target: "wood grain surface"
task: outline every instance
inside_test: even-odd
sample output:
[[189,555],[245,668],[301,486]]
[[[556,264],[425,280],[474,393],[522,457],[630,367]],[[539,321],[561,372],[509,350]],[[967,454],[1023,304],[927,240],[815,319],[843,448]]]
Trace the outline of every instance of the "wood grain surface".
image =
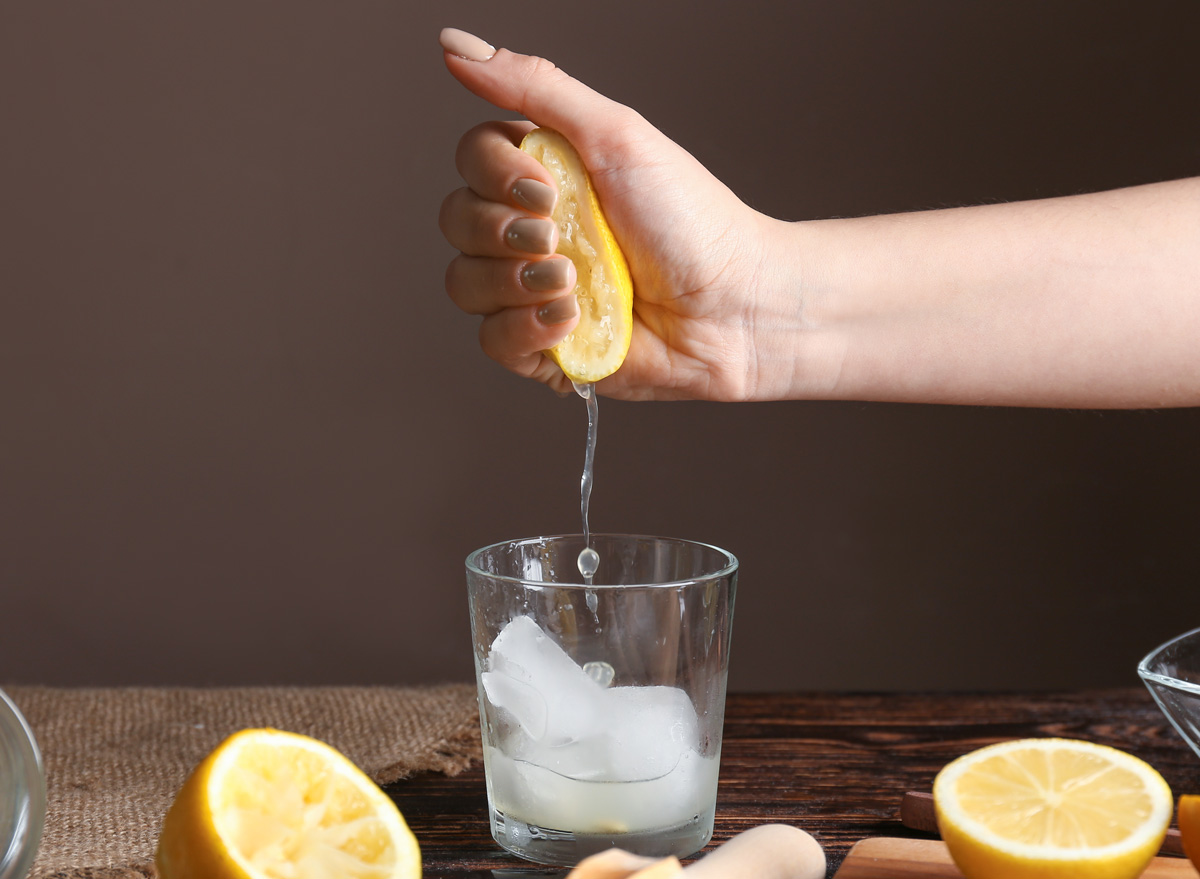
[[[832,877],[853,845],[868,837],[930,839],[932,835],[904,827],[898,817],[905,791],[928,791],[938,770],[955,757],[986,744],[1022,737],[1055,736],[1084,739],[1121,748],[1149,762],[1162,773],[1176,795],[1200,791],[1200,762],[1140,688],[1072,693],[942,694],[747,694],[728,697],[714,845],[759,823],[778,822],[795,825],[813,834],[826,850]],[[409,821],[423,849],[426,879],[478,877],[513,879],[522,876],[556,876],[562,872],[535,869],[504,853],[490,837],[482,767],[476,766],[455,778],[426,773],[387,788]]]
[[[954,865],[944,843],[939,840],[923,840],[888,838],[868,838],[858,843],[851,849],[836,875],[836,879],[963,879],[963,875]],[[1153,860],[1141,875],[1141,879],[1195,879],[1197,873],[1186,859],[1159,856]]]

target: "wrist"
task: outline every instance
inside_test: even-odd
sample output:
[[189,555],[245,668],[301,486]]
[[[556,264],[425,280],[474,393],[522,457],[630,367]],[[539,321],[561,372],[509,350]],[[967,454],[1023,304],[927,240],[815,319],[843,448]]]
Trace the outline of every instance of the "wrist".
[[840,261],[834,258],[832,236],[827,235],[827,221],[788,222],[761,216],[762,255],[753,290],[755,330],[749,359],[755,380],[748,385],[746,399],[760,401],[792,399],[846,399],[845,368],[850,341],[847,326],[838,323],[835,296],[845,286],[834,277]]

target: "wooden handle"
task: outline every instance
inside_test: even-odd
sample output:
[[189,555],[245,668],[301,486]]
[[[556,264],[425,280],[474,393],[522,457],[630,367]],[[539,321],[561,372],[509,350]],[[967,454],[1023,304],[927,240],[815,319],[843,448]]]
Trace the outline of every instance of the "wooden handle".
[[798,828],[779,824],[769,824],[755,827],[735,836],[693,864],[683,869],[675,857],[660,859],[641,857],[619,849],[611,849],[583,860],[568,874],[567,879],[824,879],[826,872],[826,859],[823,849],[812,836]]
[[[836,874],[835,879],[965,879],[957,868],[942,840],[928,839],[867,838],[856,844],[850,851]],[[1175,857],[1158,857],[1151,860],[1139,879],[1196,879],[1197,872],[1186,859]]]
[[678,859],[673,856],[661,859],[636,855],[620,849],[612,848],[586,858],[571,870],[565,879],[675,879],[682,874],[682,868]]
[[[902,824],[913,829],[939,834],[932,794],[923,792],[909,792],[904,795],[901,805],[900,817]],[[1160,851],[1173,854],[1184,854],[1179,831],[1175,828],[1169,828],[1162,844]]]
[[826,872],[826,857],[820,845],[812,836],[796,827],[779,824],[759,825],[735,836],[701,859],[683,869],[682,879],[824,879]]

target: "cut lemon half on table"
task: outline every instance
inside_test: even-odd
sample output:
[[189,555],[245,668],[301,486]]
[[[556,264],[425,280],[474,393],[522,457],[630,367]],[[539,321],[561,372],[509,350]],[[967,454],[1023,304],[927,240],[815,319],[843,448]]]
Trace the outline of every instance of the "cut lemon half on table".
[[574,291],[580,306],[580,322],[567,337],[546,352],[571,380],[581,384],[593,383],[615,372],[626,358],[632,335],[632,281],[626,260],[611,231],[582,160],[564,136],[551,129],[540,128],[527,133],[520,148],[535,158],[551,173],[557,185],[558,195],[552,217],[559,231],[558,253],[571,259],[576,269],[577,281]]
[[1169,786],[1150,765],[1120,750],[1086,742],[1063,739],[1026,739],[985,747],[952,761],[938,774],[933,787],[939,829],[957,866],[968,879],[1057,879],[1063,877],[1098,879],[1135,879],[1157,853],[1170,822],[1174,805]]
[[199,764],[182,787],[165,818],[155,862],[161,879],[418,879],[422,875],[418,843],[393,802],[371,780],[338,751],[312,738],[271,729],[250,729],[229,737]]

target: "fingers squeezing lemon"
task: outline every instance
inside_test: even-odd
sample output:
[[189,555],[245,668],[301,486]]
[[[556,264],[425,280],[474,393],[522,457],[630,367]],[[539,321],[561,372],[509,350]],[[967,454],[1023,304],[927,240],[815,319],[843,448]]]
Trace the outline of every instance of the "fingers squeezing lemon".
[[939,828],[957,866],[968,879],[1133,879],[1140,875],[1161,846],[1174,806],[1170,789],[1159,773],[1146,763],[1117,749],[1080,741],[1061,739],[1027,739],[991,745],[958,758],[938,773],[933,790]]
[[161,879],[421,879],[421,865],[418,844],[392,800],[340,752],[312,738],[271,729],[250,729],[231,736],[198,765],[179,792],[164,821],[155,862]]
[[571,259],[576,269],[577,280],[574,292],[579,302],[581,316],[577,326],[567,337],[546,352],[571,380],[583,384],[596,382],[616,371],[624,361],[631,341],[633,292],[631,276],[625,258],[610,229],[582,160],[566,138],[552,129],[540,128],[532,131],[522,140],[521,149],[536,158],[554,177],[559,192],[552,217],[559,231],[558,253]]

